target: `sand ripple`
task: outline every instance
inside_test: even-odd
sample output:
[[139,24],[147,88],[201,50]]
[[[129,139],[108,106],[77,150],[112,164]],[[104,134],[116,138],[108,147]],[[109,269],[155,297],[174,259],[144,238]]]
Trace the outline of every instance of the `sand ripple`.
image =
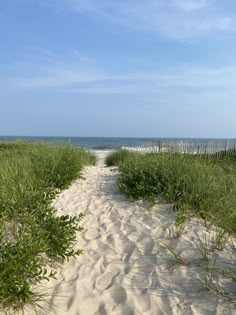
[[[83,222],[84,232],[78,235],[78,247],[84,249],[84,254],[76,260],[72,259],[61,267],[57,282],[52,282],[48,285],[53,293],[50,301],[51,311],[44,312],[40,310],[39,314],[78,315],[167,315],[171,314],[188,315],[196,314],[209,315],[236,314],[236,309],[231,305],[227,305],[219,298],[201,287],[197,280],[193,279],[188,266],[174,268],[169,255],[159,255],[160,246],[170,235],[169,231],[175,220],[175,215],[170,206],[156,206],[149,210],[142,202],[131,203],[119,192],[116,185],[118,172],[104,166],[104,157],[100,156],[96,166],[86,168],[83,175],[84,179],[78,180],[67,190],[62,193],[56,202],[56,206],[60,214],[78,215],[81,211],[85,213],[85,218]],[[182,247],[180,239],[175,242],[178,249],[184,248],[193,255],[191,241],[192,235],[184,234]]]

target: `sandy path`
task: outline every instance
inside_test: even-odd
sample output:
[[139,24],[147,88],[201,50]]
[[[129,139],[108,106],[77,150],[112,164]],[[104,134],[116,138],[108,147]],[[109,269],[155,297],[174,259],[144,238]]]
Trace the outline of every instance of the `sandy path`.
[[[104,167],[104,157],[100,155],[96,166],[86,168],[83,174],[85,179],[80,179],[60,195],[56,203],[59,213],[66,213],[77,216],[80,212],[86,213],[82,225],[85,230],[79,236],[79,248],[84,248],[84,254],[77,259],[72,259],[60,268],[57,284],[51,283],[53,295],[49,303],[58,315],[68,314],[73,315],[135,315],[202,314],[211,315],[236,314],[236,311],[226,305],[217,297],[201,287],[198,282],[192,278],[189,266],[173,267],[173,261],[170,256],[161,250],[161,254],[156,254],[160,249],[160,245],[164,240],[168,240],[176,216],[168,206],[156,206],[149,210],[140,202],[134,203],[129,202],[116,188],[117,171]],[[174,240],[176,248],[192,258],[197,259],[193,249],[194,236],[189,231],[179,240]]]

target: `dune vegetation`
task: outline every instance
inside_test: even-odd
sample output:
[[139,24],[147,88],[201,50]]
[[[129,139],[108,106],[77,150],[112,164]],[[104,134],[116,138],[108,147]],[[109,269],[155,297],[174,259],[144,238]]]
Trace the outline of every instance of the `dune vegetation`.
[[67,188],[73,181],[79,177],[84,166],[95,163],[95,156],[81,149],[73,148],[69,146],[51,146],[44,144],[10,143],[8,144],[0,144],[0,311],[17,311],[29,306],[34,307],[44,297],[32,288],[42,280],[48,280],[55,277],[55,273],[49,270],[48,263],[56,258],[62,260],[80,255],[82,251],[74,248],[77,231],[81,230],[79,223],[83,216],[82,212],[79,217],[72,217],[68,215],[58,216],[52,205],[52,201],[61,190]]
[[207,219],[211,222],[224,228],[229,234],[236,234],[236,154],[228,156],[227,154],[208,156],[198,156],[186,154],[143,154],[131,152],[125,152],[116,151],[107,157],[107,165],[114,165],[119,166],[120,174],[118,185],[121,191],[125,193],[128,197],[135,200],[142,199],[153,201],[158,197],[164,202],[172,203],[177,210],[182,214],[188,211]]
[[[193,218],[199,217],[202,224],[202,231],[206,228],[209,233],[195,234],[193,246],[202,258],[196,265],[188,266],[194,270],[195,277],[204,288],[213,293],[224,298],[224,300],[236,304],[235,293],[236,271],[236,248],[235,244],[236,226],[236,152],[231,150],[230,155],[227,151],[219,154],[205,155],[197,155],[168,153],[154,154],[114,151],[107,159],[107,165],[119,167],[118,188],[132,200],[146,200],[152,203],[158,202],[172,204],[174,209],[177,213],[174,232],[170,234],[170,242],[162,245],[175,261],[175,266],[186,265],[186,260],[178,253],[178,249],[172,246],[171,240],[180,239],[185,230],[186,224]],[[228,260],[224,258],[227,264],[222,264],[220,253],[225,250],[223,256],[230,252]]]

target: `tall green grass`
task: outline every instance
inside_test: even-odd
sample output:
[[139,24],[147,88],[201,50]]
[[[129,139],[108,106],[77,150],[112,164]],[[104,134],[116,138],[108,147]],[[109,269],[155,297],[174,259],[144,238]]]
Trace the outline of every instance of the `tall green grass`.
[[[235,151],[223,152],[219,154],[205,155],[173,154],[159,154],[125,153],[125,158],[121,152],[114,152],[108,158],[111,164],[118,166],[120,171],[120,175],[118,181],[118,186],[126,195],[132,199],[145,199],[153,202],[157,201],[172,203],[179,212],[177,216],[176,225],[177,235],[172,237],[180,237],[179,233],[183,232],[184,223],[187,217],[193,214],[199,216],[207,220],[207,226],[210,222],[219,227],[219,228],[214,227],[212,236],[206,236],[200,237],[196,234],[198,240],[196,246],[202,258],[201,266],[202,270],[196,278],[204,288],[224,298],[226,302],[235,303],[234,284],[236,280],[235,257],[235,246],[228,234],[236,236],[236,167]],[[224,247],[231,248],[231,261],[228,266],[222,266],[217,259],[216,250],[223,250]],[[190,263],[183,258],[174,247],[167,244],[164,246],[175,260],[175,265],[187,265],[191,267]],[[192,265],[195,271],[196,265]]]
[[82,150],[66,146],[51,146],[40,144],[10,143],[12,144],[0,144],[0,310],[6,310],[11,309],[16,310],[23,309],[27,304],[32,305],[36,304],[41,297],[38,293],[32,290],[32,286],[43,280],[55,277],[54,273],[47,271],[47,262],[53,258],[68,259],[73,256],[81,254],[81,250],[75,250],[76,233],[81,230],[79,223],[83,216],[82,214],[77,217],[66,216],[57,216],[56,211],[51,205],[53,199],[59,191],[68,187],[79,176],[84,165],[95,164],[95,156]]
[[129,152],[128,150],[117,150],[115,151],[114,151],[106,157],[106,164],[108,167],[111,166],[118,166],[128,158],[129,158],[136,155],[136,153]]
[[[207,159],[203,157],[199,157],[181,154],[127,154],[120,162],[114,159],[116,165],[119,165],[120,173],[118,184],[120,189],[129,197],[133,199],[142,199],[153,200],[158,196],[166,202],[173,203],[178,210],[192,210],[196,213],[207,218],[212,222],[222,227],[230,233],[236,233],[236,160],[231,158],[224,157]],[[108,159],[113,160],[112,155]]]

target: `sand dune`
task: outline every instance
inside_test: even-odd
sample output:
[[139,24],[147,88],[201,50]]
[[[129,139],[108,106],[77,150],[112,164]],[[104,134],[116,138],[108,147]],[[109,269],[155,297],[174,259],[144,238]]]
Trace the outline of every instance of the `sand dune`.
[[[131,203],[117,189],[116,182],[118,171],[104,166],[104,156],[99,154],[97,166],[87,167],[83,173],[84,179],[80,179],[58,197],[55,204],[60,214],[65,213],[77,215],[81,212],[85,212],[85,218],[82,224],[84,231],[78,235],[78,247],[84,249],[84,254],[77,259],[73,259],[58,267],[58,280],[50,282],[47,286],[52,295],[49,302],[50,310],[38,312],[39,314],[78,315],[156,315],[177,314],[175,315],[202,314],[211,315],[236,314],[236,307],[228,303],[221,297],[209,292],[201,286],[198,280],[194,279],[194,275],[199,274],[198,262],[201,258],[195,246],[196,236],[194,232],[209,233],[197,219],[192,220],[180,238],[174,238],[174,230],[175,214],[170,205],[155,205],[150,209],[142,202]],[[166,242],[170,242],[186,260],[186,265],[177,267],[174,264],[174,259],[160,246]],[[226,251],[223,256],[230,261],[230,255]],[[194,262],[195,269],[190,266]]]

